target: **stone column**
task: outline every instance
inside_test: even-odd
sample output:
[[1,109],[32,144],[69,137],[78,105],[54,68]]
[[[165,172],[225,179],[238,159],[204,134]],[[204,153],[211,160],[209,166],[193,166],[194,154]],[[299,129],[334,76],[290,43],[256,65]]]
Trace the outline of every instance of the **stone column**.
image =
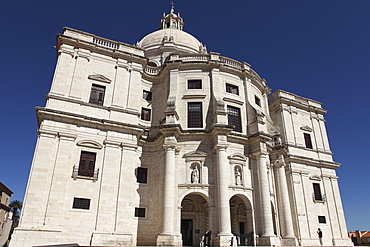
[[215,146],[217,154],[217,187],[218,195],[216,205],[218,213],[218,224],[219,232],[215,239],[215,245],[222,246],[229,246],[230,244],[229,240],[230,240],[232,236],[231,229],[231,223],[229,202],[228,189],[230,175],[230,171],[227,156],[226,149],[226,145],[219,145],[219,144]]
[[259,174],[260,200],[261,204],[262,222],[262,237],[268,237],[275,236],[274,232],[272,214],[270,198],[270,194],[268,178],[267,163],[267,154],[263,153],[260,153],[257,158],[257,163]]
[[276,169],[276,171],[278,183],[280,204],[279,207],[281,210],[282,217],[283,221],[281,225],[284,227],[283,235],[282,237],[286,239],[295,239],[293,226],[292,217],[289,198],[289,194],[286,177],[285,168],[285,164],[284,159],[282,155],[280,155],[280,157],[275,161],[274,165]]
[[175,184],[175,146],[166,145],[165,148],[165,158],[164,181],[164,190],[163,213],[163,227],[162,234],[174,234],[174,228],[175,206],[174,202]]
[[229,175],[229,169],[226,150],[226,146],[218,145],[216,146],[217,152],[217,173],[218,195],[218,201],[217,201],[219,212],[219,235],[231,235],[230,215],[229,200],[228,194]]
[[176,212],[175,197],[177,198],[175,187],[175,170],[176,166],[175,161],[176,141],[171,138],[165,141],[169,144],[164,145],[165,153],[164,175],[163,206],[163,218],[162,233],[158,235],[157,240],[157,246],[182,246],[182,241],[180,237],[180,234],[175,232]]

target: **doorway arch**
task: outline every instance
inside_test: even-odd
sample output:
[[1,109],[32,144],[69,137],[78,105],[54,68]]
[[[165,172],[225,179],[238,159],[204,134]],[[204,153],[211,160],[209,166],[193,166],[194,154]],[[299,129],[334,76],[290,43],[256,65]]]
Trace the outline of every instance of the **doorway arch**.
[[181,228],[180,226],[183,242],[183,246],[198,246],[202,240],[202,236],[210,229],[209,216],[209,205],[208,201],[202,194],[198,193],[190,193],[184,197],[181,203]]
[[235,195],[229,201],[230,205],[230,209],[231,229],[232,233],[237,237],[238,245],[244,246],[248,245],[249,246],[254,246],[254,225],[252,207],[250,202],[248,198],[243,195]]

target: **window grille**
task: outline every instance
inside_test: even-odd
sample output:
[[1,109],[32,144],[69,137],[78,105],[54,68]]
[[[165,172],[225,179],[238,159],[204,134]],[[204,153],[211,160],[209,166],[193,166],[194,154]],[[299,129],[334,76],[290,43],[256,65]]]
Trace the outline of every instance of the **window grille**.
[[202,81],[200,80],[188,80],[188,89],[202,89]]
[[78,209],[82,209],[89,210],[90,208],[90,199],[82,198],[74,198],[73,204],[72,208]]
[[201,128],[203,127],[202,110],[202,103],[200,102],[189,102],[188,105],[188,128]]
[[241,132],[242,132],[241,122],[240,109],[235,107],[229,106],[227,107],[228,115],[228,124],[230,125],[234,125],[234,131]]

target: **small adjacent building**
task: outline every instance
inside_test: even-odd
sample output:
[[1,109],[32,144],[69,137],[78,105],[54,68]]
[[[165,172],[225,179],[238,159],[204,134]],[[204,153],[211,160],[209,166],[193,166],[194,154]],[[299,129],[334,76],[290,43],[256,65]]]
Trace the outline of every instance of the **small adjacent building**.
[[203,240],[213,246],[229,246],[232,237],[235,245],[291,246],[319,246],[317,228],[322,228],[324,245],[348,246],[352,244],[348,237],[336,173],[339,164],[333,161],[325,126],[325,111],[320,102],[280,90],[272,93],[266,82],[249,65],[207,50],[199,40],[183,30],[184,20],[172,10],[161,18],[160,29],[147,35],[134,45],[108,39],[68,27],[56,38],[58,59],[54,76],[45,107],[37,107],[38,138],[20,222],[12,238],[11,247],[69,243],[93,246],[198,246]]
[[355,246],[370,246],[370,232],[368,231],[362,231],[356,230],[358,231],[350,232],[348,234]]
[[13,193],[10,189],[1,182],[0,183],[0,246],[2,246],[7,242],[11,228],[12,224],[12,214],[11,209],[9,206],[11,196]]

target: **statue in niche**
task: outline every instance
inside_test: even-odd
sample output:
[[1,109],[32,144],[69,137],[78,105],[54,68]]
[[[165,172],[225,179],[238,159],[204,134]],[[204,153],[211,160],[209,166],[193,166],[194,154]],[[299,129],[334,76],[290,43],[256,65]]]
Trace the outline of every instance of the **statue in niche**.
[[200,183],[199,182],[199,171],[198,166],[195,166],[192,171],[191,176],[191,183],[196,184]]
[[242,180],[241,175],[240,168],[236,168],[235,171],[235,181],[236,185],[242,185]]

